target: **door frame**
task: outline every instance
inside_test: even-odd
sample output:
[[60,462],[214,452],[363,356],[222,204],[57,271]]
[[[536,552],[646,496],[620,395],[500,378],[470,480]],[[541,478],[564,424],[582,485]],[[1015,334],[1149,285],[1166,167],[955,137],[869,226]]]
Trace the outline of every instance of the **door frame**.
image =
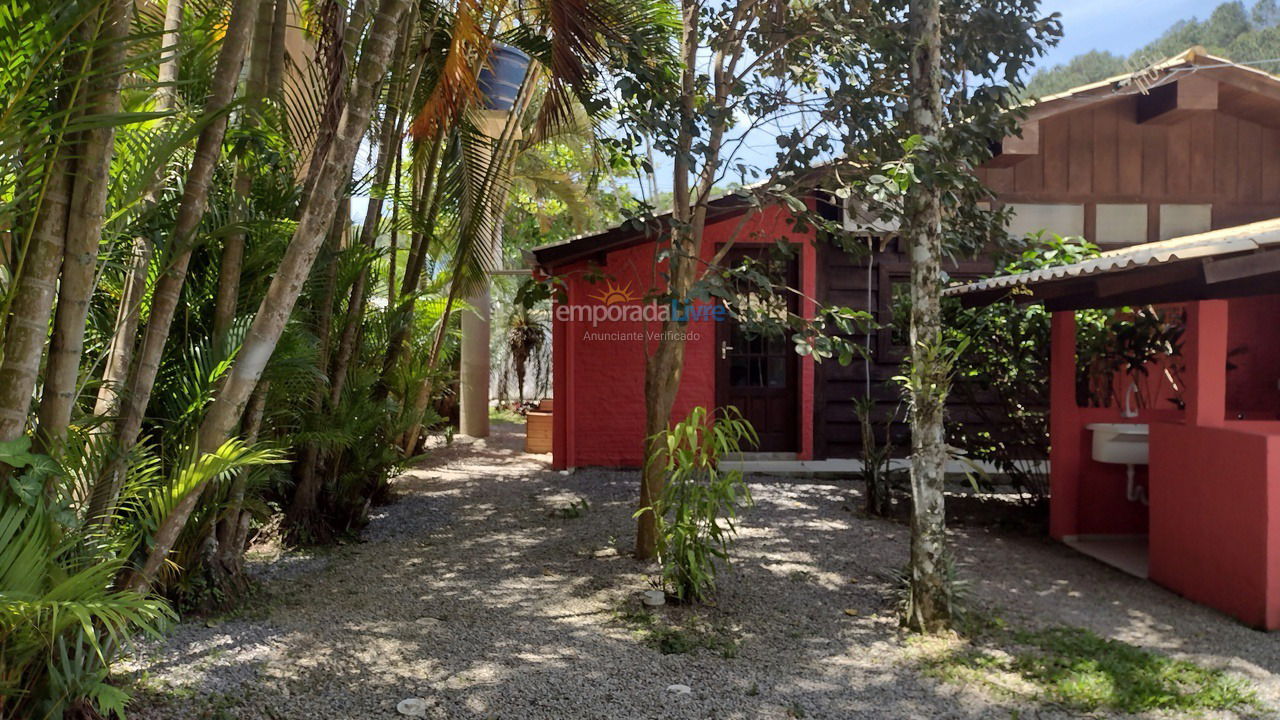
[[[804,393],[802,385],[804,375],[802,357],[791,350],[788,354],[788,387],[792,395],[792,422],[788,427],[788,448],[780,450],[753,450],[748,452],[770,452],[793,453],[800,457],[804,452],[804,432],[803,423]],[[727,316],[725,320],[716,323],[713,351],[715,385],[714,394],[716,407],[726,407],[729,395],[729,364],[726,358],[721,358],[721,348],[730,338],[733,320]],[[788,261],[786,281],[791,288],[804,292],[801,284],[804,245],[792,242],[795,253]],[[728,252],[722,262],[731,263],[746,255],[760,255],[768,252],[774,245],[739,245]],[[788,312],[798,315],[801,311],[800,298],[794,293],[787,293]]]

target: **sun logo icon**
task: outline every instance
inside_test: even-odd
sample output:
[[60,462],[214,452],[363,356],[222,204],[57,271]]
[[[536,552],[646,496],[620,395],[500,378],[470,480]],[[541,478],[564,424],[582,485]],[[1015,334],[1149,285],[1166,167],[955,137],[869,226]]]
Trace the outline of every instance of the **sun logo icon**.
[[609,305],[621,303],[632,302],[640,299],[640,297],[631,295],[631,284],[621,285],[617,285],[611,280],[607,280],[604,288],[600,293],[590,296],[594,299],[605,305]]

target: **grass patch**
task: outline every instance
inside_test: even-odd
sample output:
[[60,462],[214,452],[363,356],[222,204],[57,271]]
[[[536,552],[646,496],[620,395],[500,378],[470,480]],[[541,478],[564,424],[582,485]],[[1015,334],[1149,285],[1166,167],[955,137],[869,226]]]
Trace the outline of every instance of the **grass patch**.
[[520,424],[526,424],[526,417],[509,408],[504,407],[502,408],[491,408],[489,414],[490,420],[493,421]]
[[740,651],[740,642],[732,629],[722,625],[710,623],[697,614],[689,614],[679,622],[663,614],[648,611],[642,608],[624,607],[615,616],[619,621],[631,628],[633,637],[664,654],[686,654],[701,649],[709,650],[727,659],[737,657]]
[[1218,669],[1207,668],[1190,661],[1178,660],[1119,641],[1103,638],[1082,628],[1056,627],[1034,631],[1009,631],[998,624],[981,638],[934,654],[925,661],[926,673],[945,681],[978,684],[1015,698],[1059,706],[1082,712],[1109,710],[1132,713],[1162,710],[1192,713],[1218,710],[1246,711],[1263,709],[1251,685]]

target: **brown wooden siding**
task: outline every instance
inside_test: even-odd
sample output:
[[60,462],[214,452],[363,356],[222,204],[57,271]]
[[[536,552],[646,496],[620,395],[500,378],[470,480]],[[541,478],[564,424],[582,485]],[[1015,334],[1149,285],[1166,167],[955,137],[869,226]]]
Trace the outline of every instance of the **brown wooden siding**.
[[[1219,228],[1280,216],[1280,129],[1219,112],[1196,113],[1170,124],[1136,124],[1136,98],[1128,97],[1040,119],[1040,152],[1009,167],[980,169],[980,175],[997,196],[997,203],[1069,203],[1085,205],[1085,237],[1094,238],[1097,203],[1135,203],[1148,205],[1148,242],[1159,239],[1160,204],[1212,204],[1212,227]],[[868,383],[877,402],[877,423],[882,423],[899,405],[900,392],[889,383],[901,371],[898,355],[883,348],[887,333],[873,334],[870,377],[860,360],[844,368],[832,361],[819,364],[816,376],[814,457],[857,457],[860,451],[860,431],[854,409],[854,398],[866,395]],[[867,274],[867,258],[854,258],[826,244],[820,244],[818,290],[820,301],[877,312],[889,290],[881,287],[886,276],[905,275],[910,264],[895,242],[874,258],[878,271]],[[981,262],[950,269],[953,275],[989,274],[991,262]],[[901,416],[893,431],[900,445],[909,443],[909,432]],[[963,419],[967,409],[953,404],[948,408],[952,419]],[[868,283],[873,305],[867,308]]]
[[[896,414],[892,432],[900,455],[907,454],[910,439],[900,385],[892,379],[901,374],[901,358],[905,348],[890,347],[890,333],[886,330],[850,338],[861,346],[870,345],[870,368],[859,358],[846,367],[830,359],[817,365],[816,372],[814,453],[816,458],[857,458],[861,451],[861,432],[855,410],[855,399],[865,397],[869,390],[876,402],[875,421],[877,438],[883,442],[883,424]],[[817,292],[823,302],[871,312],[878,322],[889,323],[888,284],[909,275],[909,258],[893,240],[882,252],[875,252],[872,269],[868,271],[869,255],[857,257],[825,243],[819,244]],[[990,274],[993,268],[991,261],[974,261],[946,268],[954,277],[978,277]],[[966,415],[965,409],[952,404],[947,411],[956,418]]]
[[[1212,203],[1214,229],[1280,216],[1280,129],[1219,112],[1198,113],[1171,124],[1136,124],[1136,98],[1132,96],[1040,120],[1040,153],[1010,167],[980,169],[980,175],[1002,202],[1083,203],[1089,218],[1096,203],[1147,203],[1153,206],[1148,239],[1159,239],[1158,206],[1163,203]],[[1086,235],[1092,232],[1091,222],[1086,224]]]

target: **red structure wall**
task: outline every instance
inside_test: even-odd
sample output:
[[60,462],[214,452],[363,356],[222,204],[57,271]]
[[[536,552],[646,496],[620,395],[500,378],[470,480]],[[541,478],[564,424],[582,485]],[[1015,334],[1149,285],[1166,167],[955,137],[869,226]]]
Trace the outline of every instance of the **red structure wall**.
[[[553,467],[591,466],[637,467],[642,463],[645,359],[657,342],[650,334],[660,331],[657,323],[639,321],[591,322],[559,319],[559,301],[553,305],[554,401]],[[647,242],[609,253],[592,263],[582,262],[556,272],[566,285],[565,305],[599,305],[610,292],[626,294],[629,303],[640,303],[661,283],[660,266],[655,265],[655,243]],[[791,214],[781,207],[769,207],[743,220],[735,216],[707,225],[702,256],[709,261],[720,246],[736,236],[735,246],[776,242],[782,236],[798,246],[799,254],[803,314],[812,317],[816,284],[816,256],[810,233],[797,233],[787,221]],[[683,376],[671,420],[682,419],[695,406],[715,407],[716,347],[716,323],[708,318],[688,322]],[[794,419],[800,426],[800,460],[812,456],[814,360],[805,356],[800,365],[800,405]]]
[[1150,474],[1157,479],[1150,487],[1149,577],[1188,598],[1226,612],[1255,627],[1280,628],[1280,529],[1274,519],[1280,518],[1280,422],[1239,424],[1218,428],[1161,423],[1152,424]]
[[[1122,418],[1119,408],[1079,408],[1075,396],[1075,326],[1072,312],[1058,312],[1053,315],[1051,381],[1051,535],[1059,540],[1085,536],[1148,534],[1149,578],[1179,594],[1232,615],[1252,626],[1280,630],[1280,396],[1273,391],[1280,373],[1280,337],[1274,319],[1280,296],[1274,296],[1204,301],[1187,305],[1187,328],[1182,351],[1185,411],[1143,410],[1137,418]],[[1150,424],[1148,473],[1139,468],[1138,481],[1147,487],[1149,506],[1126,500],[1124,467],[1091,460],[1091,433],[1085,426],[1095,422],[1142,422]],[[1250,413],[1267,419],[1238,419],[1240,401],[1249,403]],[[1230,352],[1246,342],[1250,353]]]
[[1228,302],[1228,363],[1226,406],[1228,417],[1255,420],[1280,420],[1280,341],[1280,334],[1274,330],[1280,322],[1280,295],[1235,298]]

